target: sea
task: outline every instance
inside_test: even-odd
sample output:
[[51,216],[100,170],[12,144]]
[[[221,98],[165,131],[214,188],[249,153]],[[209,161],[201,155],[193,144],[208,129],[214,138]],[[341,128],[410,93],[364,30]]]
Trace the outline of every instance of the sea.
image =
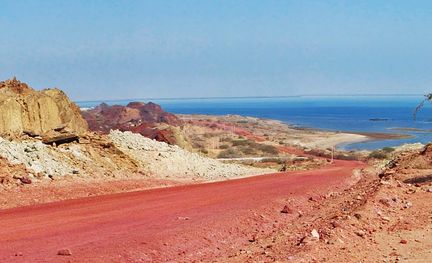
[[312,96],[237,98],[200,98],[178,99],[137,99],[102,101],[81,101],[76,103],[82,108],[92,108],[103,102],[112,105],[125,105],[132,101],[154,102],[161,105],[165,111],[180,114],[199,114],[222,115],[232,114],[280,120],[290,125],[303,128],[313,128],[331,131],[369,133],[388,133],[409,135],[411,138],[379,140],[375,140],[341,145],[337,147],[346,150],[373,150],[385,147],[393,147],[409,143],[428,143],[432,141],[432,106],[427,103],[418,113],[415,119],[413,114],[416,107],[423,99],[422,95],[387,96]]

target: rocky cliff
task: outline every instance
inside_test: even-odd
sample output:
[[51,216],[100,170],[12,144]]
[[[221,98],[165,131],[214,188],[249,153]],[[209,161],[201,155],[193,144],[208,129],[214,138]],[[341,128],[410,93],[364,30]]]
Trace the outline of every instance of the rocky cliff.
[[0,134],[19,134],[24,132],[35,135],[40,135],[55,130],[67,130],[74,133],[80,134],[88,130],[87,122],[82,118],[79,108],[72,102],[68,98],[65,93],[58,89],[46,89],[41,91],[37,91],[31,88],[26,84],[19,81],[14,78],[12,79],[0,82]]

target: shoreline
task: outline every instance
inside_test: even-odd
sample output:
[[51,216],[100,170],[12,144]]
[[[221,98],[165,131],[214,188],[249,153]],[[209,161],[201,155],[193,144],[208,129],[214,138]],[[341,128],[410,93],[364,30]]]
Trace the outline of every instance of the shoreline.
[[322,141],[318,141],[313,144],[312,144],[311,148],[322,148],[320,149],[334,148],[339,151],[344,149],[340,147],[344,146],[357,143],[370,141],[371,139],[370,137],[366,135],[353,133],[343,132],[336,132],[335,135],[329,138],[326,138],[324,142]]
[[[284,126],[287,128],[287,132],[293,131],[297,132],[297,140],[293,140],[289,143],[304,148],[316,148],[323,149],[336,148],[337,150],[348,151],[342,148],[357,143],[373,141],[395,140],[402,139],[413,138],[412,135],[396,133],[374,132],[337,131],[304,126],[298,126],[276,119],[262,118],[247,116],[233,114],[221,115],[199,114],[174,114],[185,121],[194,121],[208,119],[212,119],[229,122],[234,122],[234,125],[241,127],[241,123],[248,121],[262,122],[268,125],[270,131],[272,126]],[[308,139],[312,134],[317,135],[311,140],[302,141],[302,139]],[[249,127],[250,130],[255,128]]]
[[[415,137],[407,134],[388,133],[372,132],[341,132],[344,133],[350,133],[352,134],[365,136],[364,140],[353,141],[349,142],[344,142],[337,145],[336,148],[339,150],[348,151],[352,151],[350,150],[345,149],[345,147],[353,144],[366,142],[381,141],[392,140],[407,139]],[[357,151],[370,151],[372,150],[363,149],[361,150],[354,150]]]
[[414,136],[407,134],[390,133],[372,132],[354,132],[352,133],[370,137],[373,140],[377,140],[375,141],[382,140],[389,140],[406,139],[413,138]]

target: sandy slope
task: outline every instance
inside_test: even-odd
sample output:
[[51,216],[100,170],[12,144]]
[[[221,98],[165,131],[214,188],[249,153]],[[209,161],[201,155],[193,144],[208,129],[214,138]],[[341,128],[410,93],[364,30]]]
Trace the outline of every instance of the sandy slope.
[[[270,233],[283,224],[291,224],[292,216],[279,213],[284,204],[298,204],[297,209],[307,212],[310,208],[307,199],[311,196],[323,196],[330,190],[343,189],[355,168],[363,167],[362,163],[337,161],[337,163],[318,170],[272,174],[222,182],[166,188],[65,201],[55,203],[4,210],[0,212],[0,262],[149,262],[165,262],[171,260],[189,262],[193,259],[198,260],[208,260],[213,259],[225,261],[251,242],[255,242],[258,235]],[[72,256],[58,256],[57,251],[61,249],[71,249]],[[261,222],[265,217],[273,218],[265,224]]]

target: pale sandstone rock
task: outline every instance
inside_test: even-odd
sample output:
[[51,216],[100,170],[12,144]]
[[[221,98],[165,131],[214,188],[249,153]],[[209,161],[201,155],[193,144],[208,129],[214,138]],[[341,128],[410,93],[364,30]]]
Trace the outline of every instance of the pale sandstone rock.
[[54,129],[62,127],[72,132],[80,134],[88,130],[86,121],[82,118],[78,106],[71,102],[65,94],[60,89],[48,89],[40,91],[35,91],[26,84],[19,81],[14,78],[13,79],[0,82],[0,134],[19,134],[25,131],[34,134],[42,134]]

